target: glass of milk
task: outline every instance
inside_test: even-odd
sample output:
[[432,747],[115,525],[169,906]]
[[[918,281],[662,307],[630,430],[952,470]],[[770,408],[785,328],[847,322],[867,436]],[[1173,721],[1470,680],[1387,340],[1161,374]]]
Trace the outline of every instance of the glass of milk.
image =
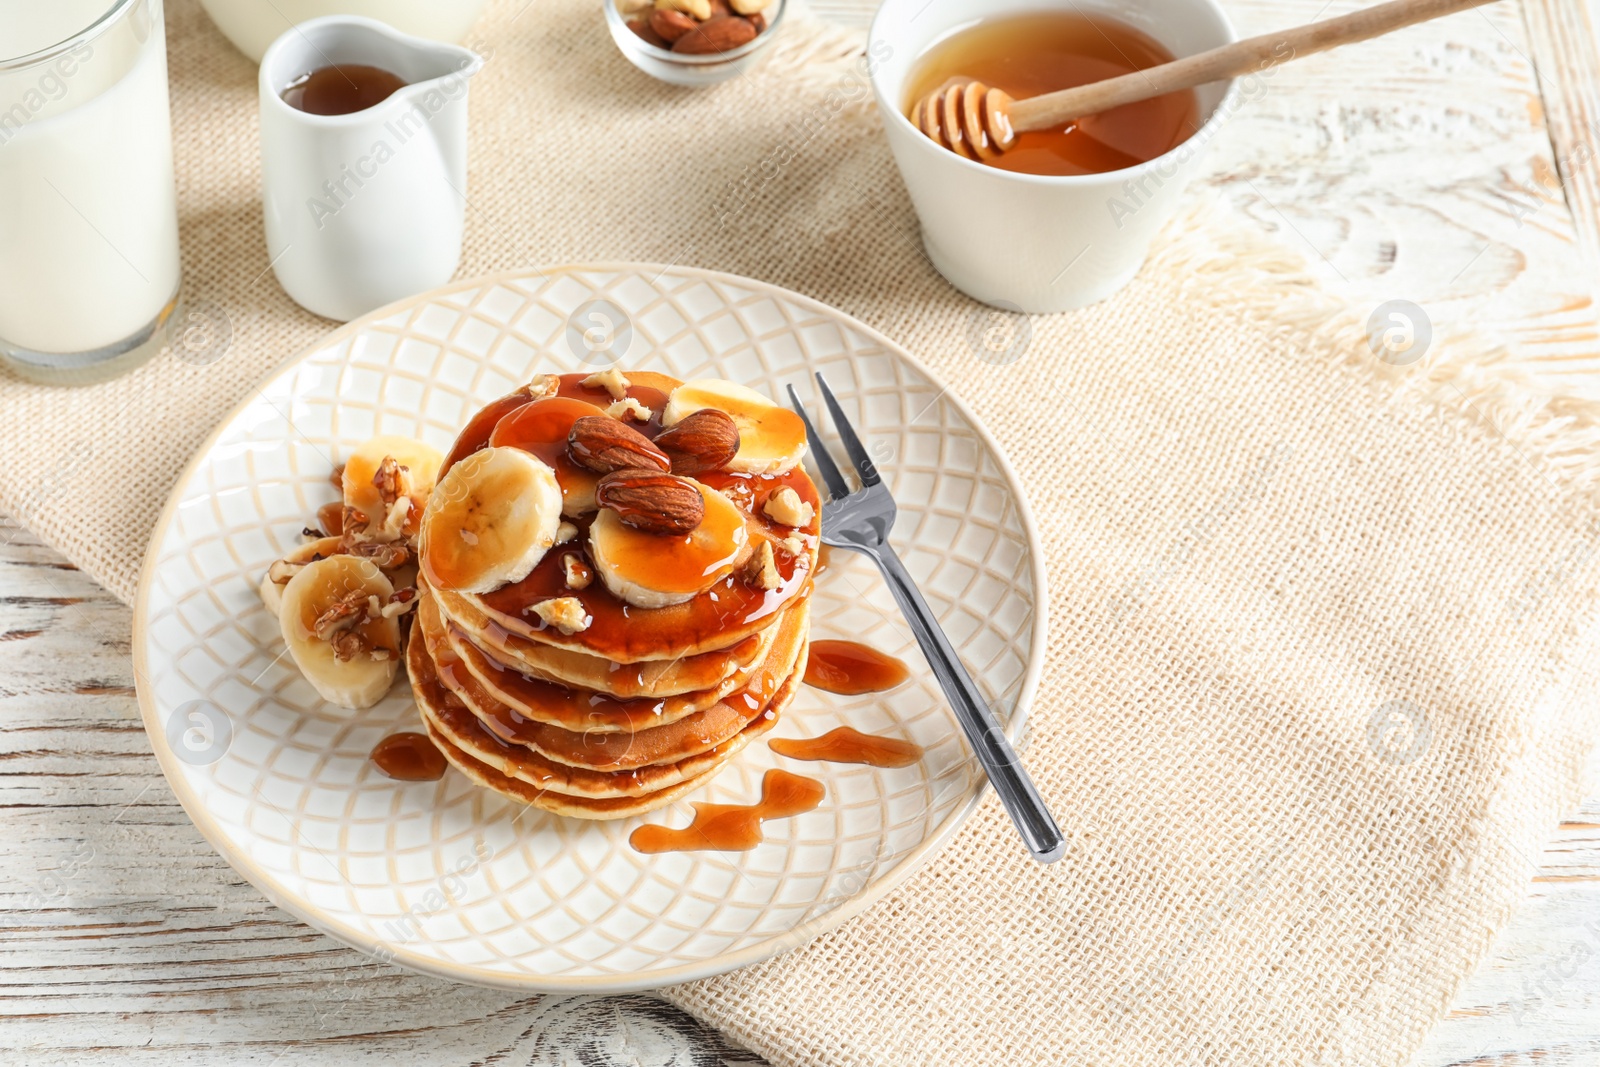
[[180,285],[179,249],[162,0],[0,0],[0,360],[25,377],[58,384],[101,380],[129,370],[158,353],[166,343]]

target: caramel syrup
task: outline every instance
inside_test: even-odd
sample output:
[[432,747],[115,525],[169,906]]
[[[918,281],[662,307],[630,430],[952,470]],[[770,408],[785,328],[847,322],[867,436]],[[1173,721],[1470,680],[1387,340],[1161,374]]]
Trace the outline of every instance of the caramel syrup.
[[408,83],[385,69],[359,64],[345,64],[322,67],[295,80],[282,93],[282,99],[291,107],[310,114],[329,116],[352,114],[376,106]]
[[434,781],[442,778],[447,768],[446,759],[428,736],[418,732],[401,732],[385,738],[374,747],[370,755],[371,761],[388,777],[403,781]]
[[826,691],[844,695],[858,695],[889,690],[905,682],[909,676],[909,670],[902,661],[858,642],[843,640],[812,640],[804,680],[806,684]]
[[318,508],[316,515],[319,526],[329,537],[339,537],[343,534],[344,505],[342,500],[325,504]]
[[847,726],[841,726],[817,738],[801,739],[780,738],[769,740],[768,747],[779,755],[799,760],[859,764],[882,768],[897,768],[911,765],[921,758],[924,750],[915,743],[887,736],[866,734]]
[[[533,702],[547,699],[567,713],[574,729],[553,726],[528,718],[483,687],[452,649],[429,642],[428,646],[437,675],[453,695],[460,690],[483,697],[475,711],[481,725],[501,743],[570,750],[575,737],[589,760],[587,764],[615,768],[647,761],[655,756],[640,740],[640,733],[658,727],[654,710],[665,707],[665,698],[616,699],[599,693],[574,690],[507,672],[497,675],[497,683],[520,679],[508,686]],[[696,739],[703,747],[721,743],[765,712],[787,678],[774,670],[760,669],[740,689],[725,695],[717,702],[727,710],[719,717],[712,707],[675,721],[674,737]],[[589,729],[580,725],[584,718],[594,728],[623,724],[624,730]],[[702,726],[720,721],[719,736],[712,736]]]
[[573,463],[568,453],[567,442],[573,425],[579,418],[603,414],[601,408],[581,400],[556,396],[536,400],[505,415],[490,433],[488,444],[493,447],[514,447],[530,453],[542,461],[554,471],[563,496],[563,510],[570,513],[582,510],[592,510],[599,475]]
[[[715,639],[738,641],[760,630],[774,614],[810,592],[810,555],[776,554],[780,586],[766,592],[730,573],[686,603],[641,612],[610,594],[599,581],[580,591],[568,588],[560,551],[552,551],[523,579],[477,598],[488,615],[487,640],[505,646],[501,634],[524,636],[540,631],[542,638],[620,663],[698,648]],[[490,403],[466,424],[441,468],[440,479],[450,466],[490,445],[522,447],[553,467],[567,499],[592,491],[593,475],[566,459],[565,438],[577,416],[608,407],[614,400],[604,387],[583,385],[584,373],[561,374],[555,395],[533,400],[521,389]],[[719,471],[695,476],[702,485],[731,497],[755,530],[781,539],[794,531],[771,522],[759,507],[778,488],[792,487],[817,515],[804,532],[817,536],[822,506],[815,487],[801,466],[781,475],[756,475]],[[552,597],[577,597],[592,620],[588,629],[572,635],[553,633],[531,610],[532,605]],[[631,383],[625,394],[653,412],[649,422],[628,424],[652,441],[663,430],[659,420],[666,404],[667,392],[649,385]],[[575,520],[581,531],[586,531],[590,517]],[[435,577],[425,557],[430,580]]]
[[816,809],[825,795],[824,784],[814,779],[775,769],[764,774],[761,802],[749,806],[694,802],[695,817],[689,826],[676,830],[660,825],[641,826],[630,835],[630,845],[641,853],[655,853],[704,850],[719,851],[746,851],[754,848],[763,841],[762,824],[764,820],[795,816]]
[[[1172,61],[1173,55],[1147,34],[1116,19],[1067,11],[1051,11],[986,19],[935,44],[919,59],[908,82],[905,110],[952,79],[976,79],[1019,100],[1112,77]],[[1194,90],[1183,90],[1078,119],[1061,128],[1022,133],[1013,148],[985,162],[987,166],[1036,175],[1081,175],[1114,171],[1147,162],[1175,148],[1199,129],[1199,104]]]

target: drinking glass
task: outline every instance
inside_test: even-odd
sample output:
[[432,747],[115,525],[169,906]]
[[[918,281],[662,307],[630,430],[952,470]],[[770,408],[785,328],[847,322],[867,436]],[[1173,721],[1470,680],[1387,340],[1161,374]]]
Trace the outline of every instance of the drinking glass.
[[162,0],[0,0],[0,360],[25,377],[56,384],[101,380],[132,369],[162,350],[174,315],[180,280],[177,216]]

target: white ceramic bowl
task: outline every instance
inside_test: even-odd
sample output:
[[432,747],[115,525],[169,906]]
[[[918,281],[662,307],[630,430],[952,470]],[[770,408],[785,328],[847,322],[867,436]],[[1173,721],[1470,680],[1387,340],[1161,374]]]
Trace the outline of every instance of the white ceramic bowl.
[[202,5],[225,36],[253,61],[259,63],[269,45],[289,27],[310,19],[335,14],[359,15],[380,20],[405,33],[455,43],[461,41],[487,0],[201,0]]
[[1236,40],[1232,25],[1215,0],[884,0],[871,27],[868,54],[877,60],[871,79],[892,150],[919,217],[924,245],[936,269],[957,288],[982,302],[1026,313],[1049,313],[1073,309],[1104,299],[1129,282],[1144,260],[1153,237],[1175,210],[1184,186],[1200,167],[1204,151],[1230,107],[1231,83],[1215,83],[1197,90],[1203,125],[1194,136],[1168,153],[1136,167],[1087,176],[1034,176],[983,166],[941,147],[919,132],[904,115],[906,85],[920,58],[934,43],[982,19],[1053,8],[1112,17],[1137,27],[1180,58]]
[[748,43],[738,48],[712,55],[692,55],[678,53],[649,44],[632,31],[612,0],[603,0],[605,15],[612,38],[623,55],[640,70],[662,81],[686,87],[708,86],[728,80],[755,65],[759,60],[763,51],[779,31],[786,5],[785,0],[777,0],[763,12],[768,22],[767,28]]

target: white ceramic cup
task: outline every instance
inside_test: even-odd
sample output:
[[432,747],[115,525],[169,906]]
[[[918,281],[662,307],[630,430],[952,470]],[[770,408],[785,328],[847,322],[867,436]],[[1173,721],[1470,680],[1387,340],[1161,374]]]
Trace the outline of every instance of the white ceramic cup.
[[1232,83],[1215,83],[1197,89],[1201,129],[1173,151],[1136,167],[1086,176],[1039,176],[1014,173],[972,162],[938,145],[917,130],[905,116],[907,84],[920,59],[933,44],[983,19],[1059,8],[1118,19],[1145,32],[1179,58],[1236,40],[1233,27],[1215,0],[884,0],[871,26],[868,55],[874,62],[872,81],[893,154],[920,221],[924,245],[936,269],[958,289],[984,303],[1031,314],[1065,311],[1102,300],[1128,283],[1143,263],[1154,235],[1175,210],[1184,186],[1199,168],[1205,150],[1230,107]]
[[404,32],[454,43],[463,40],[486,0],[201,0],[201,4],[224,35],[253,61],[259,62],[272,42],[289,26],[315,18],[334,14],[357,15],[379,19]]
[[[263,205],[268,250],[277,280],[297,303],[319,315],[343,321],[449,281],[460,263],[466,198],[468,86],[483,60],[469,49],[404,34],[376,20],[350,16],[332,16],[305,22],[284,33],[266,51],[259,72]],[[280,94],[299,77],[331,64],[361,64],[382,67],[408,83],[375,107],[347,115],[321,116],[296,110]]]

